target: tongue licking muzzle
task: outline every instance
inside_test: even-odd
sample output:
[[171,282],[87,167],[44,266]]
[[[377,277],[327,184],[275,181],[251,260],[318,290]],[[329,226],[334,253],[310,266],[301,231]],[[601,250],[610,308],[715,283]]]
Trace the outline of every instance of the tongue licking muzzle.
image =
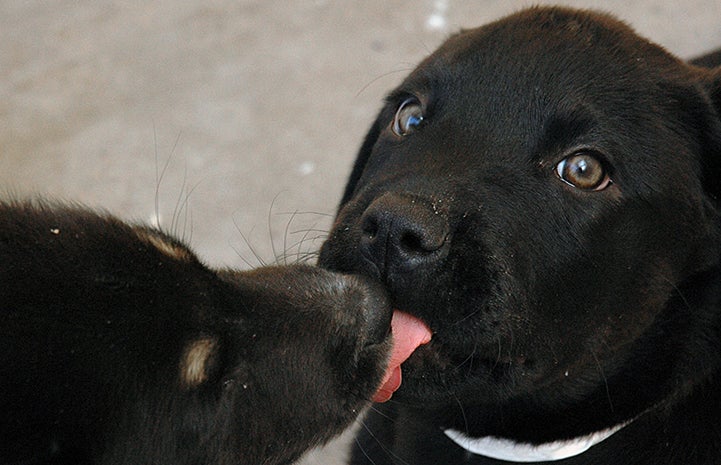
[[375,402],[384,402],[390,399],[392,395],[401,385],[401,364],[407,360],[418,347],[429,342],[432,336],[431,332],[427,325],[420,320],[406,313],[397,310],[393,313],[391,325],[393,338],[393,347],[387,369],[380,387],[372,399]]

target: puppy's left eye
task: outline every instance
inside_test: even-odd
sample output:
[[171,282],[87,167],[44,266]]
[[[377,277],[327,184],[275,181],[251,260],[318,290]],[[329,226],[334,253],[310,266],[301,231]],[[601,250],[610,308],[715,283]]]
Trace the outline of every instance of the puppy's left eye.
[[589,152],[578,152],[560,161],[556,167],[556,171],[561,180],[570,185],[581,190],[594,191],[599,191],[604,189],[611,184],[611,180],[603,163],[600,159]]
[[420,102],[414,96],[405,100],[399,107],[395,115],[392,125],[392,131],[397,135],[402,137],[408,135],[420,126],[424,119],[423,108]]

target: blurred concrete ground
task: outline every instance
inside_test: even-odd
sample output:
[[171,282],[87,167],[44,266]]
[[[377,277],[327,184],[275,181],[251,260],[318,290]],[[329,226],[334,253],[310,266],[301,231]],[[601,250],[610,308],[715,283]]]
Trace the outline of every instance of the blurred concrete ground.
[[[0,193],[19,195],[34,193],[75,200],[116,213],[124,218],[155,222],[189,240],[196,251],[210,264],[247,267],[287,252],[292,257],[316,250],[329,224],[355,152],[384,95],[410,68],[456,29],[480,25],[528,5],[545,2],[485,0],[471,1],[434,0],[296,1],[179,0],[175,1],[103,0],[5,0],[0,3]],[[618,14],[643,34],[684,58],[721,46],[721,0],[629,0],[579,1],[555,2],[603,9]],[[306,463],[342,464],[342,444],[309,455]]]

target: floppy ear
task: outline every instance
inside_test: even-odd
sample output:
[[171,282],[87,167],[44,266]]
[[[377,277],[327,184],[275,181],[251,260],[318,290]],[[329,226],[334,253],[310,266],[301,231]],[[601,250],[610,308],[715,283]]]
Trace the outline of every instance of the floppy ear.
[[[718,67],[711,71],[711,78],[708,87],[709,96],[716,110],[717,115],[721,120],[721,63]],[[719,58],[721,61],[721,53]]]
[[340,203],[339,208],[343,206],[352,196],[365,168],[367,162],[375,145],[381,131],[381,121],[384,111],[382,110],[376,118],[366,135],[363,143],[358,153],[350,176],[348,180]]
[[706,72],[703,82],[703,86],[711,108],[706,127],[706,134],[703,142],[704,146],[703,163],[704,177],[703,182],[707,193],[718,203],[721,199],[721,66]]

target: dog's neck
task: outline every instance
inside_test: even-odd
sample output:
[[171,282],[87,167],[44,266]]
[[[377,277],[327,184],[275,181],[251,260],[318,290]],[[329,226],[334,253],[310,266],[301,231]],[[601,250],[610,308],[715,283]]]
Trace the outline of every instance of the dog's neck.
[[537,445],[524,443],[518,443],[511,440],[491,437],[472,438],[456,430],[448,429],[443,432],[458,445],[471,453],[503,461],[519,463],[558,461],[580,455],[595,445],[605,440],[632,422],[632,420],[604,430],[580,437]]

